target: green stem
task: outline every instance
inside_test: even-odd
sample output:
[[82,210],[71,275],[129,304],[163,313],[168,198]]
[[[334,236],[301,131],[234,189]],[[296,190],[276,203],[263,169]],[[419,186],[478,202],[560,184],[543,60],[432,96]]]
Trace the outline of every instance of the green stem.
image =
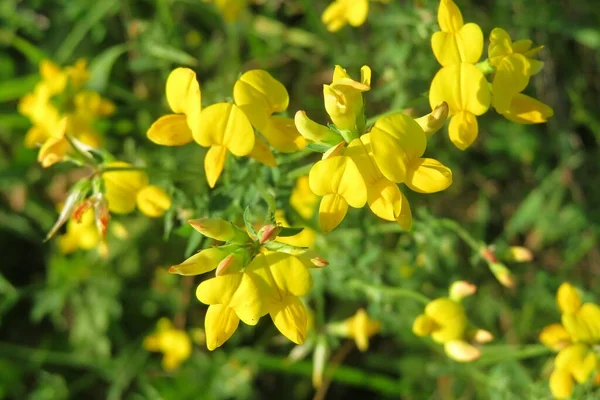
[[418,292],[404,288],[392,287],[381,285],[372,285],[355,279],[348,282],[348,287],[362,291],[369,296],[375,296],[378,294],[382,294],[391,297],[401,297],[410,298],[426,305],[431,301],[428,297]]
[[455,233],[476,252],[479,254],[482,250],[486,248],[486,244],[483,242],[474,238],[468,231],[464,229],[461,225],[454,221],[449,219],[440,219],[438,221],[440,225],[448,229],[453,231]]
[[[324,375],[330,376],[333,381],[366,388],[378,393],[396,396],[404,393],[403,386],[399,383],[398,379],[391,378],[383,375],[365,372],[359,369],[341,365],[334,368],[326,368]],[[238,358],[241,362],[256,364],[260,369],[271,371],[303,376],[311,378],[313,366],[311,362],[305,361],[291,362],[287,359],[248,349],[242,349],[235,353],[234,357]]]
[[480,360],[476,361],[477,365],[482,366],[497,363],[508,360],[518,360],[530,358],[534,358],[540,356],[546,356],[552,353],[552,351],[543,345],[539,344],[534,345],[526,345],[522,346],[508,345],[487,345],[482,347],[482,356]]

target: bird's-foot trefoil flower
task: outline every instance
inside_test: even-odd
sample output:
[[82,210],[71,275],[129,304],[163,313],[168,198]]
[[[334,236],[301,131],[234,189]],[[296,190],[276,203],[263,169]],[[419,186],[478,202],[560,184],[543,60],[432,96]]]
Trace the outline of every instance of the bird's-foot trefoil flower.
[[155,332],[145,337],[143,343],[143,347],[147,350],[153,352],[159,352],[163,354],[162,362],[162,366],[165,371],[171,371],[179,367],[179,365],[190,357],[192,350],[192,344],[189,335],[183,330],[176,328],[168,318],[161,318],[157,324]]

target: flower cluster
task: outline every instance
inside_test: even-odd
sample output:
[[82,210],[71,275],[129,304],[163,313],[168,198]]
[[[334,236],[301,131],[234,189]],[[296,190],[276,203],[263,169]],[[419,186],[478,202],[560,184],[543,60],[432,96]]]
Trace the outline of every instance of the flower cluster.
[[459,281],[451,285],[449,297],[438,298],[428,303],[423,313],[415,319],[412,329],[416,336],[429,336],[436,342],[444,345],[444,350],[449,357],[460,362],[468,362],[478,359],[481,354],[480,350],[471,343],[485,343],[492,340],[493,336],[487,331],[469,326],[468,320],[463,306],[460,302],[462,298],[474,294],[476,290],[475,286],[463,281]]
[[32,93],[25,95],[19,103],[19,112],[29,118],[33,125],[25,135],[25,146],[30,147],[41,146],[38,155],[38,160],[43,167],[48,167],[73,155],[73,149],[65,135],[70,135],[73,139],[93,148],[98,147],[101,142],[101,135],[94,128],[94,123],[98,118],[111,115],[115,109],[114,105],[96,92],[84,88],[89,78],[86,60],[78,60],[74,65],[62,69],[49,60],[43,60],[40,64],[40,74],[42,79],[35,87]]
[[583,303],[577,289],[570,284],[565,282],[558,289],[556,299],[557,304],[562,316],[562,324],[556,323],[545,327],[540,334],[540,341],[548,347],[558,352],[554,362],[554,369],[550,378],[550,388],[554,396],[560,399],[570,397],[574,389],[575,382],[582,384],[592,377],[594,370],[598,369],[599,356],[595,347],[600,344],[600,306],[593,303]]
[[307,311],[300,297],[308,293],[313,285],[309,267],[327,265],[324,261],[310,254],[303,249],[281,243],[276,240],[278,236],[284,237],[295,234],[295,230],[276,225],[271,214],[268,223],[257,232],[246,218],[246,232],[227,221],[211,218],[198,219],[189,221],[192,226],[202,234],[224,244],[200,251],[181,263],[170,268],[169,272],[184,275],[195,275],[204,274],[215,270],[215,277],[203,281],[197,288],[196,295],[199,301],[209,306],[205,319],[206,343],[209,351],[219,347],[231,337],[239,325],[240,320],[249,325],[256,325],[261,317],[268,314],[279,331],[291,341],[298,344],[303,343],[307,333]]
[[410,229],[412,218],[409,203],[396,184],[403,183],[414,191],[421,193],[435,193],[446,189],[453,183],[451,170],[435,159],[423,157],[427,144],[427,137],[444,124],[448,107],[443,103],[429,115],[415,121],[407,115],[398,113],[380,117],[369,131],[366,126],[362,93],[371,89],[371,69],[367,66],[361,67],[361,81],[354,81],[342,67],[336,66],[333,75],[332,83],[323,87],[325,108],[333,124],[327,127],[310,120],[304,111],[297,111],[295,119],[297,129],[310,143],[311,148],[324,152],[322,159],[313,166],[309,175],[309,187],[317,195],[322,197],[319,210],[320,228],[325,232],[331,231],[344,219],[349,206],[361,209],[367,202],[374,214],[383,219],[397,222],[405,229]]
[[173,113],[159,118],[149,129],[146,136],[156,144],[167,146],[181,146],[194,141],[203,147],[208,147],[204,162],[206,177],[210,187],[214,187],[223,170],[228,152],[240,157],[245,156],[251,157],[269,166],[275,166],[276,162],[272,152],[267,143],[277,150],[283,152],[293,152],[305,147],[305,142],[296,129],[292,119],[274,114],[286,111],[289,101],[288,93],[283,85],[264,70],[249,70],[236,81],[233,90],[234,103],[222,102],[214,104],[202,109],[200,86],[193,71],[186,68],[177,68],[169,75],[166,85],[166,95],[168,103]]
[[[486,113],[491,104],[497,112],[513,122],[524,124],[544,123],[553,115],[553,110],[541,102],[522,93],[527,86],[531,77],[542,69],[544,63],[534,58],[544,46],[532,47],[532,40],[520,40],[513,42],[507,32],[497,27],[490,34],[487,61],[479,64],[484,45],[484,38],[481,28],[475,23],[464,23],[461,12],[453,0],[441,0],[438,11],[438,23],[441,30],[433,34],[431,43],[434,55],[442,67],[432,80],[429,95],[430,104],[432,108],[443,102],[448,103],[451,120],[448,128],[450,139],[458,149],[465,150],[476,140],[479,131],[477,117]],[[493,73],[491,88],[483,72]]]

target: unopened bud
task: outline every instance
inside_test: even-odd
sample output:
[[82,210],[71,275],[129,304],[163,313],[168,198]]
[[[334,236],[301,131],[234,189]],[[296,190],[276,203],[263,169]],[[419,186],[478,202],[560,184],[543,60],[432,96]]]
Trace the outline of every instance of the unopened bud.
[[455,281],[450,287],[449,293],[452,300],[458,301],[463,298],[474,294],[477,290],[477,286],[466,281]]
[[445,102],[438,104],[432,112],[422,117],[415,119],[415,120],[421,127],[427,136],[427,138],[431,136],[444,126],[448,116],[449,110],[448,104]]
[[519,246],[511,246],[508,251],[507,261],[520,262],[529,262],[533,260],[533,255],[531,251],[525,247]]
[[216,218],[201,218],[199,219],[189,220],[188,223],[196,230],[205,236],[220,241],[227,242],[235,237],[235,228],[230,222]]
[[508,268],[503,264],[498,262],[494,262],[489,264],[490,269],[498,281],[504,286],[512,289],[515,285],[514,277]]
[[473,338],[476,342],[481,344],[491,342],[494,338],[494,336],[489,331],[482,329],[477,329],[474,334]]
[[491,263],[495,263],[499,262],[492,248],[487,247],[483,249],[482,249],[480,253],[481,257],[485,259],[487,262]]
[[261,245],[276,238],[280,230],[280,228],[276,225],[269,224],[262,227],[258,234],[259,242]]
[[310,260],[313,265],[319,268],[323,268],[329,265],[329,262],[319,256],[317,256],[310,259]]
[[456,361],[461,362],[470,362],[475,360],[479,358],[481,354],[480,350],[468,343],[464,341],[460,340],[453,340],[445,343],[444,347],[445,351],[448,356]]
[[226,274],[230,268],[234,260],[235,256],[232,254],[230,254],[222,260],[219,263],[216,269],[215,274],[216,276],[220,276]]

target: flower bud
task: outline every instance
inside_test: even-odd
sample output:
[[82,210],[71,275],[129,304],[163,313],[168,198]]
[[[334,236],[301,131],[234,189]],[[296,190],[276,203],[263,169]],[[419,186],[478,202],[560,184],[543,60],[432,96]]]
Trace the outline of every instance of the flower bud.
[[466,281],[457,281],[451,284],[450,291],[450,298],[453,300],[458,301],[465,297],[472,295],[477,291],[477,286]]
[[475,342],[482,344],[490,342],[494,339],[494,336],[489,331],[482,329],[477,329],[474,334],[473,338]]
[[444,348],[447,355],[456,361],[461,362],[470,362],[475,360],[479,358],[481,354],[480,350],[468,343],[464,341],[460,340],[454,340],[448,342],[444,344]]
[[533,254],[528,248],[520,246],[511,246],[508,250],[507,261],[520,262],[529,262],[533,260]]
[[190,220],[187,222],[198,232],[207,237],[220,241],[226,242],[234,238],[236,233],[235,228],[230,222],[216,218],[202,218],[198,219]]
[[140,211],[151,218],[157,218],[162,216],[171,206],[171,199],[167,193],[160,187],[152,185],[148,185],[139,191],[136,197],[137,206]]
[[226,274],[229,270],[231,266],[235,259],[235,257],[232,253],[219,262],[214,275],[219,276]]
[[427,136],[427,138],[431,136],[444,126],[448,116],[449,110],[448,104],[445,102],[438,104],[432,112],[422,117],[415,119],[415,120],[421,127]]
[[131,164],[119,161],[115,161],[105,165],[106,168],[123,168],[123,171],[115,170],[110,170],[102,174],[102,178],[104,182],[105,190],[105,196],[108,202],[109,210],[114,213],[121,214],[126,214],[131,212],[135,209],[137,195],[139,191],[148,185],[148,178],[145,172],[133,169],[129,170],[126,168],[134,168]]
[[268,224],[270,225],[266,225],[261,228],[258,234],[259,242],[261,245],[268,241],[274,240],[277,236],[280,230],[280,228],[276,225]]
[[513,288],[515,286],[515,282],[513,276],[508,268],[504,264],[497,262],[493,262],[489,264],[489,266],[491,271],[499,282],[504,286],[509,288]]

